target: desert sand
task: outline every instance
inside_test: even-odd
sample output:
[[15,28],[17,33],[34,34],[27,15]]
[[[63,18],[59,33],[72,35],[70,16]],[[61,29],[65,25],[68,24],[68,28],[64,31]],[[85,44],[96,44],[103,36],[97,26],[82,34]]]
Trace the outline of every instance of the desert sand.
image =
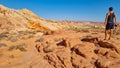
[[46,20],[38,16],[31,11],[27,9],[17,10],[5,7],[6,6],[0,5],[0,68],[120,68],[120,30],[119,26],[115,29],[114,30],[114,35],[113,35],[111,40],[104,40],[104,29],[105,27],[103,23],[97,22],[91,22],[71,21],[62,21]]

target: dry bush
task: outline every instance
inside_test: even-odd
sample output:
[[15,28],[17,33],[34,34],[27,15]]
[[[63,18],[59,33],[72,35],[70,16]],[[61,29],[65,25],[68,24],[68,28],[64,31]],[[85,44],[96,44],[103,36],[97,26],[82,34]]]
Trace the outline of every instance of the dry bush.
[[19,49],[21,51],[27,51],[26,48],[26,47],[25,43],[21,43],[23,44],[14,45],[10,46],[8,50],[10,51]]
[[93,37],[91,36],[93,35],[87,35],[84,37],[89,38]]
[[9,36],[8,39],[9,40],[12,42],[15,42],[19,40],[19,36]]
[[27,31],[18,31],[19,34],[24,35],[32,34],[36,34],[37,31],[31,31],[25,30]]
[[0,34],[0,40],[5,39],[3,38],[8,37],[9,32],[4,32]]
[[14,45],[10,46],[8,50],[11,51],[18,48],[16,47],[18,46],[12,46]]
[[45,39],[42,37],[41,37],[34,42],[44,42]]
[[55,43],[56,42],[60,41],[60,38],[54,38]]
[[81,32],[90,32],[90,30],[88,29],[82,29]]
[[116,30],[115,35],[120,35],[120,30]]
[[105,29],[101,28],[99,29],[91,29],[91,32],[103,33],[105,32]]
[[7,44],[5,43],[0,43],[0,47],[5,46],[6,48]]

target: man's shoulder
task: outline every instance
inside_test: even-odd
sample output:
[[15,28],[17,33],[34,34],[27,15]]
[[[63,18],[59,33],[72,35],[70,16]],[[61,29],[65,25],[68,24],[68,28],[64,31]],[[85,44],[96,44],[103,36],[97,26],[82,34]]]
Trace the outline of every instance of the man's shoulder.
[[109,16],[111,14],[108,12],[107,11],[106,16]]

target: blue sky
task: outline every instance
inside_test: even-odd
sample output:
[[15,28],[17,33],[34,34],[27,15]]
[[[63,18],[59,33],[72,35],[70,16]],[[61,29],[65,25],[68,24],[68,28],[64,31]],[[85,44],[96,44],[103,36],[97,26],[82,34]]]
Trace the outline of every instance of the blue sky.
[[116,12],[117,16],[117,21],[119,21],[120,23],[120,0],[0,0],[0,4],[1,4],[14,9],[19,9],[26,8],[32,11],[43,18],[47,19],[56,20],[67,20],[84,21],[98,21],[103,22],[106,14],[108,12],[108,8],[112,6],[114,8],[114,12]]

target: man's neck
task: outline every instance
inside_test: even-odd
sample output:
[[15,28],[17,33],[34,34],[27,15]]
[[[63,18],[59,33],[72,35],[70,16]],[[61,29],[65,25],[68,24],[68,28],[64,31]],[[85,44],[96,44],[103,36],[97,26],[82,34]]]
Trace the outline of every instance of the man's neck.
[[113,13],[113,11],[109,11],[109,13]]

